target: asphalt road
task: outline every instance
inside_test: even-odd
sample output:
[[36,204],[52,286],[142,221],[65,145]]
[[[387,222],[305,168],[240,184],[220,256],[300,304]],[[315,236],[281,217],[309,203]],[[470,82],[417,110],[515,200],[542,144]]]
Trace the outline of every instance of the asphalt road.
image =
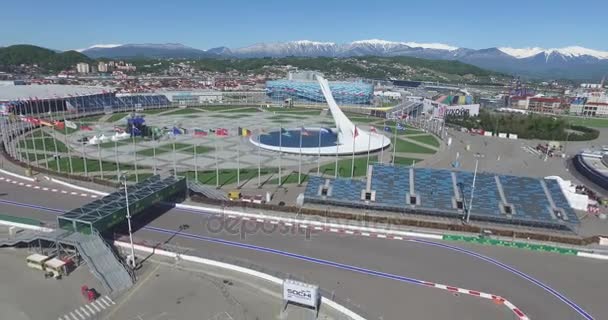
[[[469,297],[455,296],[439,290],[359,272],[355,272],[321,262],[311,258],[417,279],[488,292],[506,297],[533,319],[583,319],[580,315],[562,301],[533,283],[488,261],[484,261],[462,252],[428,243],[371,238],[331,233],[314,233],[308,241],[304,235],[277,232],[248,234],[244,237],[225,231],[217,231],[218,221],[206,215],[172,209],[159,216],[134,234],[136,238],[148,241],[167,241],[176,246],[189,248],[191,254],[239,260],[274,271],[288,272],[303,280],[316,283],[359,306],[374,318],[393,319],[512,319],[511,313],[487,300],[476,300]],[[505,248],[477,246],[449,243],[460,248],[469,249],[505,263],[550,286],[572,300],[597,319],[601,319],[608,315],[608,307],[603,299],[608,280],[605,276],[605,263],[593,260]],[[4,195],[0,197],[0,212],[53,221],[54,217],[47,211],[34,208],[24,208],[5,201],[10,201],[60,209],[71,209],[94,199],[85,197],[46,191],[0,182]],[[172,237],[172,231],[185,224],[189,226],[183,234]]]

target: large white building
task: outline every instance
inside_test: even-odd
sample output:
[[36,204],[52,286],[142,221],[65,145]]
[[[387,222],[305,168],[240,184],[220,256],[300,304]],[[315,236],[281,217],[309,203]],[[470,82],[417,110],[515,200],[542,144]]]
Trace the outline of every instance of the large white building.
[[91,73],[90,72],[90,67],[88,63],[83,63],[81,62],[76,65],[77,72],[83,74]]
[[569,109],[570,114],[591,117],[608,117],[608,97],[605,93],[601,93],[596,92],[596,93],[587,94],[583,96],[576,97],[572,102]]

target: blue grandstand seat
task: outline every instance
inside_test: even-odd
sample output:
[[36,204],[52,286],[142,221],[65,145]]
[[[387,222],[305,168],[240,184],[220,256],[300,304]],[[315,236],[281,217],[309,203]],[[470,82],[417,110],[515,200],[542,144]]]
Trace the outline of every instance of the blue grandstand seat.
[[415,192],[420,198],[420,206],[425,208],[447,210],[452,210],[454,209],[452,201],[454,194],[451,172],[447,170],[436,170],[424,168],[415,168]]
[[406,204],[406,195],[409,191],[409,169],[404,167],[397,167],[377,164],[373,166],[371,189],[376,191],[376,203],[401,207]]
[[552,179],[545,179],[545,183],[551,194],[551,196],[556,207],[562,209],[568,218],[569,222],[577,222],[579,221],[574,210],[570,206],[557,181]]
[[[485,214],[495,215],[498,218],[501,214],[500,208],[501,204],[501,200],[497,185],[493,174],[478,173],[476,178],[474,196],[471,213],[483,212]],[[457,172],[457,179],[458,183],[462,183],[462,190],[461,190],[463,198],[466,202],[466,206],[468,207],[471,195],[473,178],[473,173],[469,172]]]
[[539,180],[534,178],[511,176],[500,176],[501,181],[507,202],[515,208],[515,214],[514,218],[541,221],[549,221],[553,220],[550,210],[550,204]]

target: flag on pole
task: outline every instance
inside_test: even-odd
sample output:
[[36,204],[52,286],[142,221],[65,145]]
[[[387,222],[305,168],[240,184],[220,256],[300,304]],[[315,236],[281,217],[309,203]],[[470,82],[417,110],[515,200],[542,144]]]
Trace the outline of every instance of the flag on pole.
[[218,128],[215,130],[216,136],[228,136],[228,129],[224,128]]
[[252,135],[252,131],[245,128],[238,127],[238,132],[237,132],[239,136],[247,137]]
[[76,129],[78,128],[77,124],[74,122],[67,120],[65,120],[64,123],[67,128]]
[[172,129],[171,133],[174,135],[179,135],[183,134],[183,131],[179,128],[174,126]]
[[377,133],[377,129],[373,126],[370,126],[370,132],[375,133]]
[[301,127],[301,136],[310,136],[310,132],[308,131],[303,127]]
[[356,138],[357,138],[358,134],[359,135],[356,125],[354,128],[353,137]]
[[194,136],[199,137],[207,136],[208,135],[207,131],[203,130],[204,129],[199,129],[195,128],[193,132]]
[[388,132],[392,132],[391,128],[389,126],[385,126],[384,129],[384,131]]
[[[119,126],[114,126],[113,131],[114,129],[114,132],[122,133],[126,131],[121,127]],[[134,129],[137,127],[133,126]]]
[[56,119],[53,123],[55,128],[59,130],[64,130],[65,128],[65,123],[61,121],[57,120]]

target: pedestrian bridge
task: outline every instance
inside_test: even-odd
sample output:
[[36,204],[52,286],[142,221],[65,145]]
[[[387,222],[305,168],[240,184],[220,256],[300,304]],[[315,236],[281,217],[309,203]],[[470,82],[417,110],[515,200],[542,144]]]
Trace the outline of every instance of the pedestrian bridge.
[[61,229],[78,232],[86,234],[91,234],[95,230],[102,232],[124,221],[127,216],[127,199],[130,215],[134,216],[155,205],[163,201],[168,201],[185,196],[187,187],[185,178],[178,178],[171,176],[163,179],[159,176],[155,175],[139,183],[132,185],[127,188],[127,198],[123,187],[119,190],[76,209],[70,211],[57,217],[58,224]]

